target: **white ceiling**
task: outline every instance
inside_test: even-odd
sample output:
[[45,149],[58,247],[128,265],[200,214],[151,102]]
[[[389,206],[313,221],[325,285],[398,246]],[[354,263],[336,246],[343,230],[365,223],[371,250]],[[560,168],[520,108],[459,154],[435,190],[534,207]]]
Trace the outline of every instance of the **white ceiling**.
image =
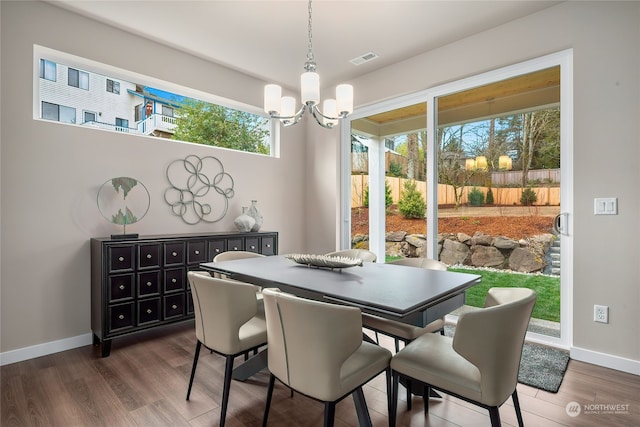
[[[307,55],[307,4],[306,0],[270,1],[265,0],[201,1],[99,1],[52,0],[51,3],[135,34],[145,37],[256,77],[294,89],[299,88],[299,78]],[[549,7],[560,2],[543,0],[525,1],[381,1],[355,0],[351,1],[315,0],[312,5],[313,27],[313,51],[323,86],[334,85],[389,65]],[[357,67],[348,61],[371,51],[380,57]]]

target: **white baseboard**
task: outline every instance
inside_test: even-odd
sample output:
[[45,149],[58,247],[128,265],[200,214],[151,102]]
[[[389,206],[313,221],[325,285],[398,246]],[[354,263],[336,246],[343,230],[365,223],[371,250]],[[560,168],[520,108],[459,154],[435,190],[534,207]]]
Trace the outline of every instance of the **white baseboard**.
[[91,333],[81,335],[41,344],[0,353],[0,366],[2,366],[51,354],[93,344],[93,334]]
[[637,375],[640,375],[640,361],[611,355],[577,347],[572,347],[570,351],[570,358],[573,359],[612,369]]

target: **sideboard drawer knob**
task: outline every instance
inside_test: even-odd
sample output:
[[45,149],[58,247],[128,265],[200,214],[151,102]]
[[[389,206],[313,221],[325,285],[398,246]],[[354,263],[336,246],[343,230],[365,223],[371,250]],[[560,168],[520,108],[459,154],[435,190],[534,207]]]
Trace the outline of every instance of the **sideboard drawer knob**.
[[124,290],[125,289],[125,285],[121,284],[119,287],[120,290]]
[[177,252],[173,251],[175,252],[172,252],[172,256],[175,257],[177,256]]
[[121,256],[117,259],[121,262],[122,262],[126,259],[125,258]]
[[175,279],[174,277],[171,281],[172,283],[176,283],[177,281],[176,277]]
[[238,250],[238,247],[234,247],[233,250],[236,251]]
[[125,317],[125,316],[121,314],[118,316],[119,320],[123,320]]
[[197,256],[198,254],[199,256],[200,252],[199,250],[195,250],[194,252]]
[[151,314],[152,312],[152,310],[151,309],[147,309],[147,314]]
[[253,244],[251,247],[251,249],[255,249],[256,248]]
[[217,247],[215,250],[216,253],[219,253],[220,251],[219,247],[218,249]]
[[147,259],[151,259],[152,257],[152,255],[151,254],[147,254],[146,257]]
[[153,286],[152,285],[152,282],[149,281],[145,284],[149,287]]
[[173,304],[172,307],[172,309],[175,309],[173,310],[177,309],[177,305]]
[[267,248],[271,248],[271,245],[269,244],[266,245]]

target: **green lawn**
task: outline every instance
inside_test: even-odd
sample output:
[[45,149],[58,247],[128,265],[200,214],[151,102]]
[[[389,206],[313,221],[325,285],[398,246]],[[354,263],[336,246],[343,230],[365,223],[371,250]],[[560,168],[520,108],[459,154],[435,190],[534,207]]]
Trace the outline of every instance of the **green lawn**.
[[[481,283],[467,290],[466,300],[466,304],[475,307],[483,307],[485,298],[489,288],[494,287],[524,287],[532,289],[537,293],[537,300],[533,312],[532,317],[555,322],[560,322],[560,278],[547,276],[504,272],[457,268],[449,268],[449,271],[468,273],[482,276]],[[399,258],[397,257],[387,257],[386,262]]]
[[478,307],[483,307],[486,295],[489,288],[494,287],[523,287],[533,289],[537,294],[537,299],[532,316],[534,318],[558,322],[560,321],[560,281],[559,277],[501,272],[478,270],[470,270],[459,268],[450,268],[449,271],[453,271],[481,275],[482,279],[481,283],[467,290],[467,305]]

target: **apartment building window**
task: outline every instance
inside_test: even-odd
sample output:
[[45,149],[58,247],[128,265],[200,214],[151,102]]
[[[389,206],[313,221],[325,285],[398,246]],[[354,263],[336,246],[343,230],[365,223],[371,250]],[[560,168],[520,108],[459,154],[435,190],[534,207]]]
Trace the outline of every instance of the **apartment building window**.
[[116,94],[120,94],[120,83],[116,81],[107,78],[106,83],[106,88],[107,92],[110,92]]
[[115,117],[117,118],[115,120],[116,130],[120,131],[124,131],[128,130],[129,126],[129,122],[127,119]]
[[55,104],[42,101],[42,118],[44,119],[62,122],[76,124],[76,109],[71,107]]
[[83,113],[84,117],[84,123],[91,122],[96,122],[97,116],[95,112],[88,111],[84,111]]
[[72,68],[68,68],[68,82],[69,86],[71,86],[86,90],[89,90],[89,74],[85,72]]
[[174,117],[174,110],[172,107],[165,105],[163,105],[162,108],[162,114],[163,116]]
[[40,73],[39,77],[48,80],[53,81],[57,81],[57,70],[56,63],[48,60],[40,59]]

